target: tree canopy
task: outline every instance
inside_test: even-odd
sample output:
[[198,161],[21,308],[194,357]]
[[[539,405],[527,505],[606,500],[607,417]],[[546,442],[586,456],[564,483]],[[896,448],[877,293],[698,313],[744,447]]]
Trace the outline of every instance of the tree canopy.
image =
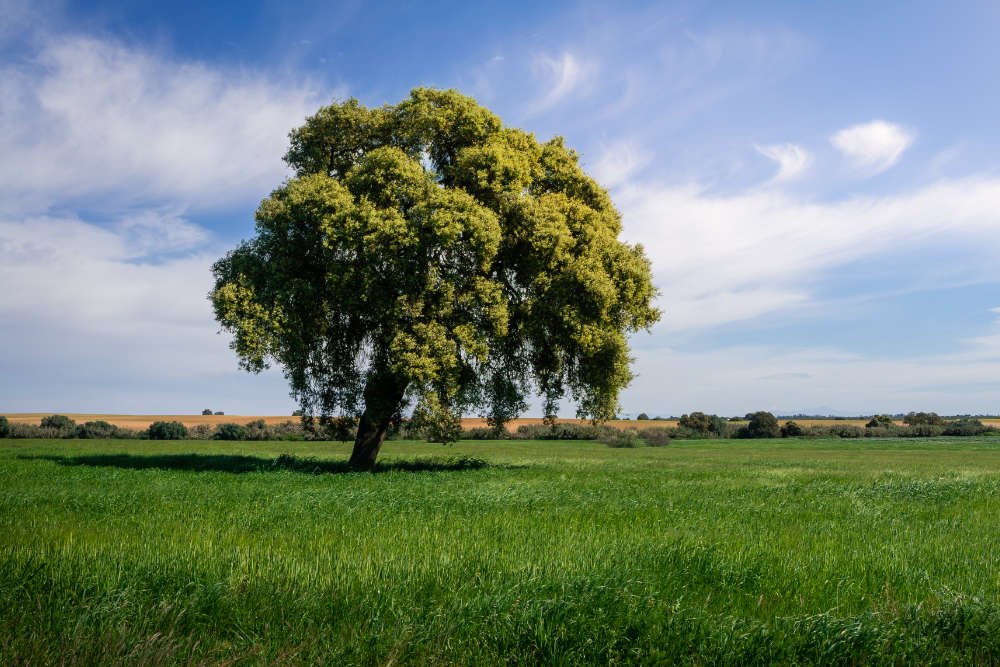
[[627,334],[649,327],[659,318],[649,264],[641,246],[618,241],[622,218],[604,189],[580,169],[578,155],[558,137],[540,144],[532,134],[506,126],[491,111],[453,90],[416,89],[399,104],[367,109],[354,99],[324,107],[291,133],[286,161],[295,174],[263,201],[256,214],[256,234],[214,264],[215,286],[210,296],[218,322],[234,336],[231,344],[244,368],[255,373],[275,362],[281,366],[305,415],[361,417],[352,463],[371,468],[390,420],[409,403],[417,414],[443,422],[475,409],[499,426],[524,411],[528,394],[542,395],[546,414],[555,413],[560,398],[572,397],[580,416],[602,421],[616,415],[619,391],[632,380]]

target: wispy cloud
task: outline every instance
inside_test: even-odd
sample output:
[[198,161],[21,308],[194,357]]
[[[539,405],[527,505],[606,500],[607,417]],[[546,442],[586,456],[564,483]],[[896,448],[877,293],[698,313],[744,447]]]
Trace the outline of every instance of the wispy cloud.
[[[593,165],[586,165],[592,176],[605,187],[612,188],[624,183],[652,160],[652,153],[640,146],[637,142],[630,140],[622,140],[604,146]],[[584,162],[588,162],[585,155]]]
[[[677,187],[631,184],[616,191],[616,202],[624,216],[624,237],[644,245],[652,260],[655,279],[663,293],[664,321],[660,326],[662,331],[692,331],[749,318],[811,302],[810,286],[832,268],[863,258],[940,241],[1000,244],[1000,230],[996,213],[1000,208],[1000,179],[971,177],[966,179],[943,181],[895,196],[876,198],[856,196],[833,202],[814,202],[767,188],[733,196],[714,195],[697,186]],[[960,279],[982,269],[971,262],[962,267],[950,267]],[[993,267],[990,279],[1000,280],[1000,268]]]
[[539,55],[532,61],[532,68],[545,91],[539,98],[530,105],[530,113],[538,113],[547,110],[557,105],[579,91],[593,73],[595,68],[591,63],[583,61],[570,52],[565,52],[555,58],[549,55]]
[[872,173],[879,173],[895,165],[904,151],[911,145],[914,139],[914,134],[898,125],[880,120],[875,120],[869,123],[856,125],[841,130],[830,138],[832,145],[844,154],[856,168]]
[[754,145],[755,149],[761,154],[777,162],[779,166],[778,171],[772,179],[773,182],[782,182],[792,180],[800,176],[808,169],[812,162],[812,157],[803,147],[790,143],[763,145]]

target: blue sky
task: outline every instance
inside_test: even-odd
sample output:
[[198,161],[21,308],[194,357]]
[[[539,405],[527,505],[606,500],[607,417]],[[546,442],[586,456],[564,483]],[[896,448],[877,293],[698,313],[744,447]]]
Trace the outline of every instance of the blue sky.
[[624,239],[643,243],[652,261],[664,319],[651,333],[632,338],[638,377],[622,395],[623,413],[677,414],[694,410],[740,415],[748,411],[865,413],[931,410],[946,413],[1000,413],[1000,90],[995,83],[1000,54],[1000,6],[995,3],[585,3],[180,3],[176,4],[0,2],[0,218],[0,412],[55,411],[171,413],[213,408],[235,414],[287,414],[293,407],[280,373],[242,374],[206,302],[212,261],[250,233],[256,204],[288,175],[281,161],[289,130],[325,103],[353,95],[368,105],[399,102],[414,86],[455,87],[543,139],[558,133],[583,155],[584,167],[606,186],[624,217]]

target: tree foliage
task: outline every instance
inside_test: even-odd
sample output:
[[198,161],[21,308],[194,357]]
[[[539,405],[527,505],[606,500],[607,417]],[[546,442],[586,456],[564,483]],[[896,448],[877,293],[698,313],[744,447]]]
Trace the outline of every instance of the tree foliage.
[[416,88],[402,103],[370,109],[353,100],[324,107],[293,132],[286,160],[295,175],[261,203],[256,215],[256,235],[213,265],[216,284],[210,296],[218,322],[233,335],[232,345],[246,370],[259,371],[275,361],[281,366],[305,414],[360,416],[358,440],[374,435],[409,400],[421,414],[438,416],[445,425],[464,411],[476,408],[496,426],[520,414],[530,392],[543,395],[547,414],[568,394],[578,403],[580,416],[604,421],[617,413],[619,392],[632,378],[626,335],[650,326],[658,319],[648,261],[641,247],[618,241],[622,220],[604,189],[580,169],[577,155],[558,137],[543,143],[525,131],[505,126],[495,114],[456,92]]

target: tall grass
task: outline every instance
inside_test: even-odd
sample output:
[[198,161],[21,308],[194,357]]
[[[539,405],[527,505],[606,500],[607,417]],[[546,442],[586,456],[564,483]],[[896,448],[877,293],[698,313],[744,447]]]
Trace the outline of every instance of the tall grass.
[[596,442],[467,441],[450,447],[409,442],[386,443],[383,468],[374,475],[346,471],[347,445],[295,442],[8,441],[0,445],[0,663],[187,663],[237,661],[256,663],[557,663],[657,662],[722,663],[986,663],[1000,661],[1000,449],[995,438],[919,441],[696,441],[659,448],[613,449]]

